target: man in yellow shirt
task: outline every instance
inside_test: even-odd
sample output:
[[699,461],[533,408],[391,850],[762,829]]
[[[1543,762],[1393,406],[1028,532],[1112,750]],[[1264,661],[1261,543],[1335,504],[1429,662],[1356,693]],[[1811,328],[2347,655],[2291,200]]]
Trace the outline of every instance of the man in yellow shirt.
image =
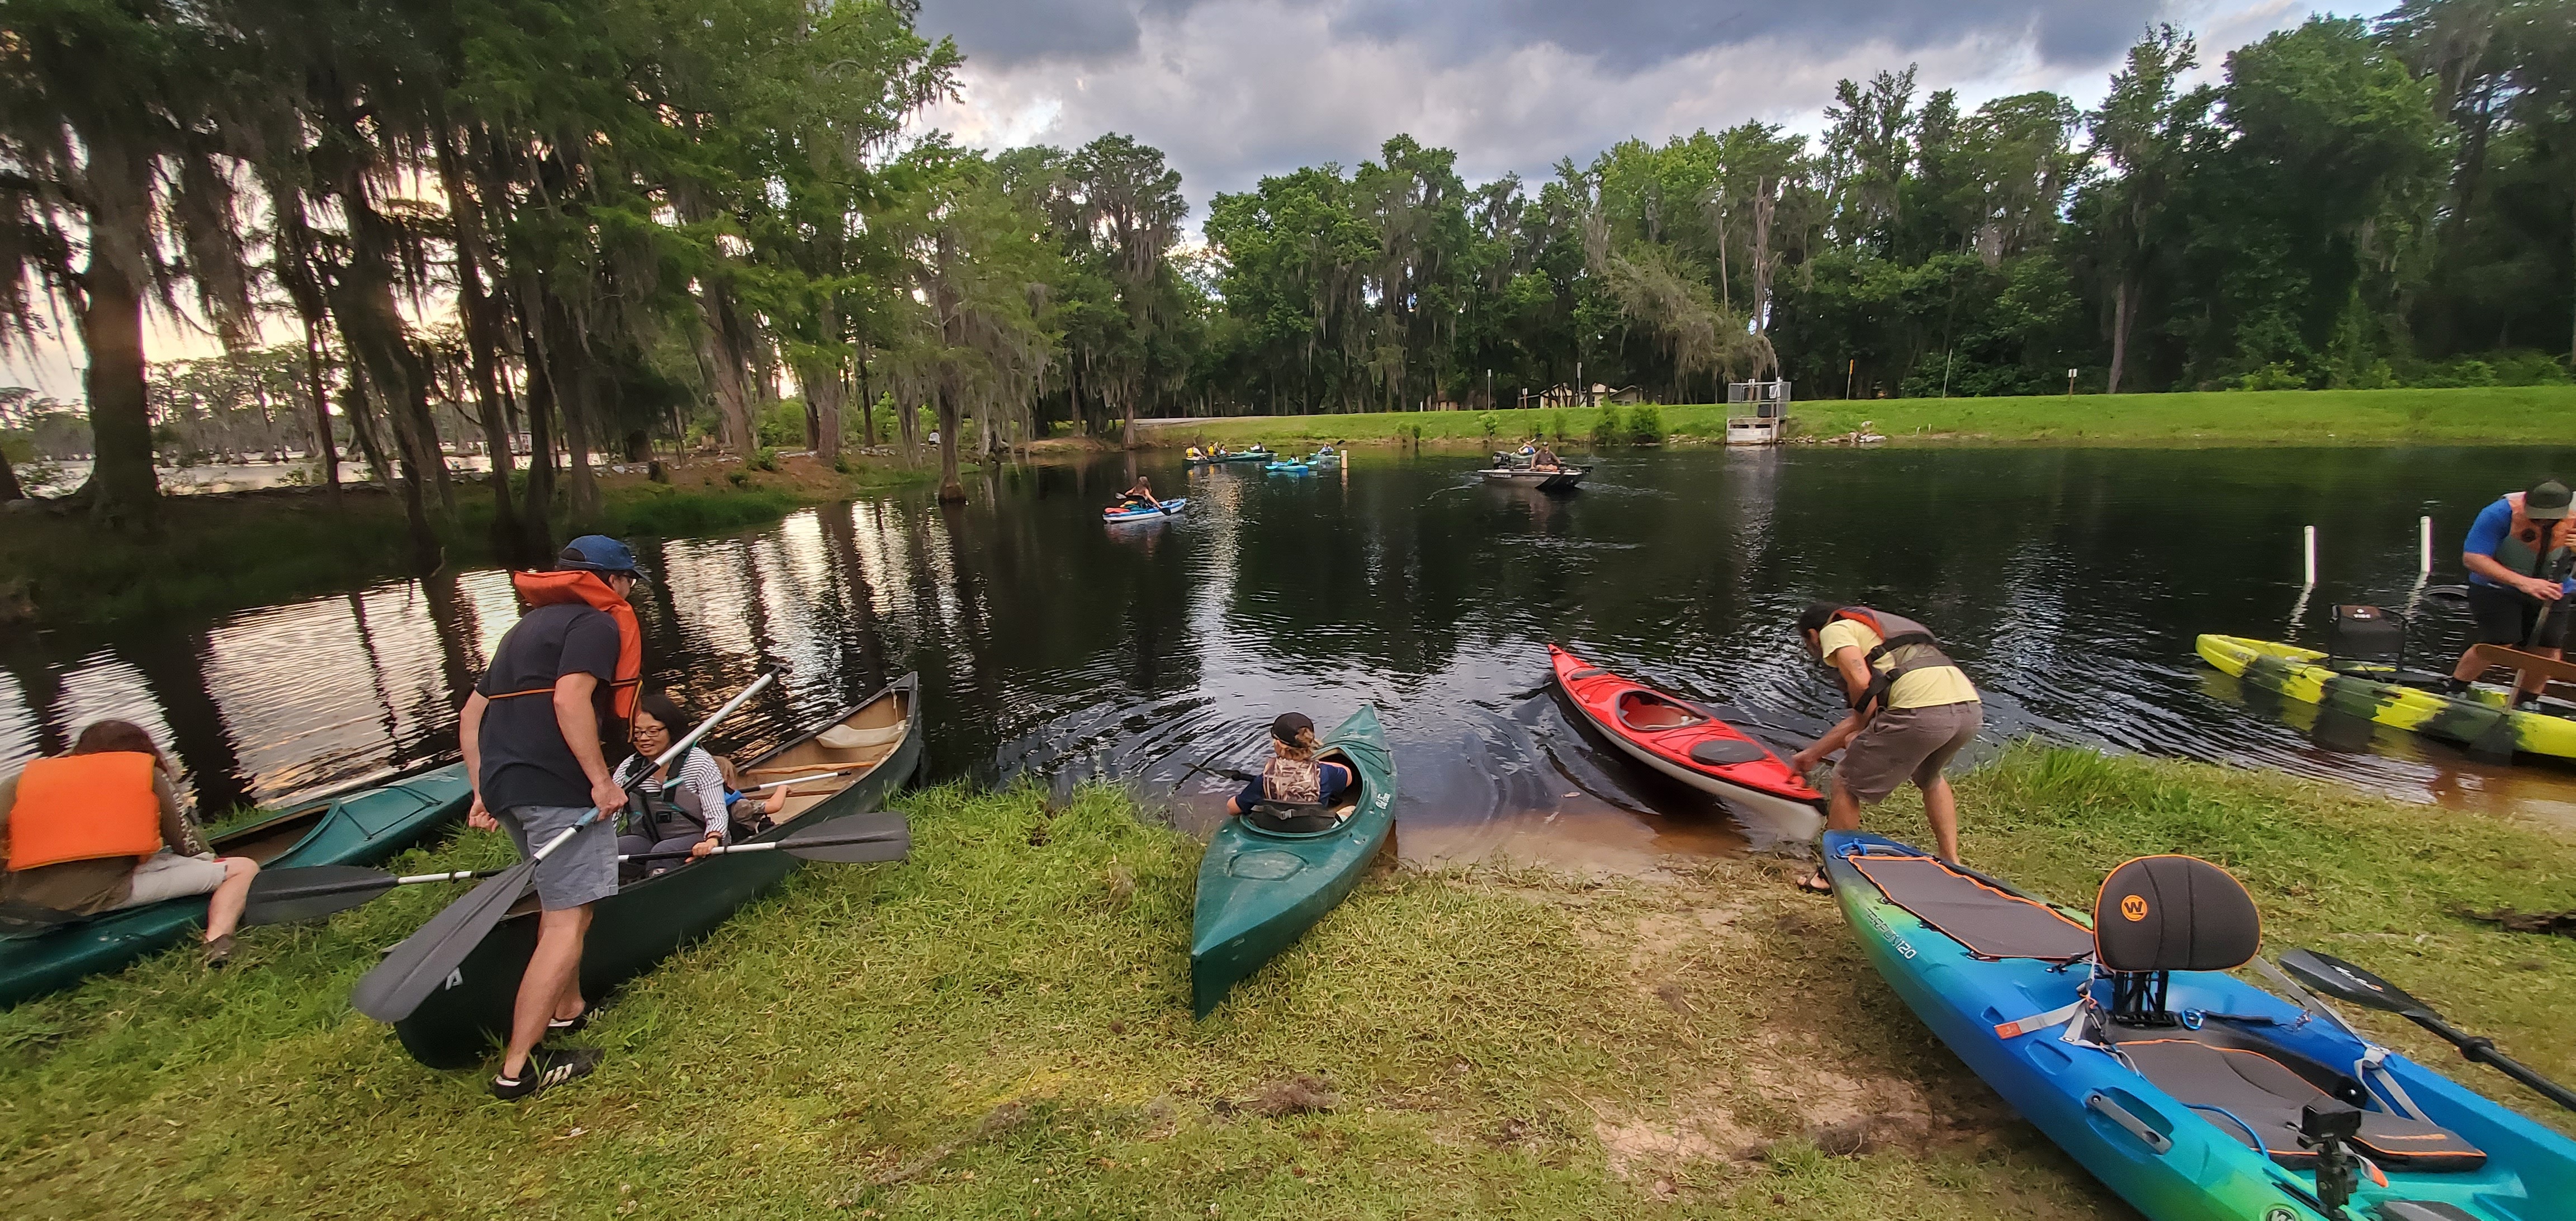
[[[1793,757],[1789,765],[1803,776],[1830,752],[1848,745],[1835,773],[1827,820],[1828,829],[1857,831],[1862,807],[1880,802],[1909,777],[1921,792],[1940,858],[1958,862],[1956,802],[1943,770],[1953,756],[1976,737],[1983,724],[1980,696],[1968,678],[1938,647],[1929,630],[1912,620],[1866,607],[1817,602],[1801,613],[1796,622],[1809,652],[1839,674],[1852,710],[1820,739]],[[1800,886],[1825,894],[1832,889],[1821,869]]]

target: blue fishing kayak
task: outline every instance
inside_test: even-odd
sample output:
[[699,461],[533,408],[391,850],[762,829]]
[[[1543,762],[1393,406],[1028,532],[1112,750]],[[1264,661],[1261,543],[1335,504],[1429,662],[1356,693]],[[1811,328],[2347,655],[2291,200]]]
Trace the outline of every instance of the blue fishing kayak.
[[1264,470],[1270,473],[1305,474],[1310,472],[1310,464],[1303,461],[1274,461],[1266,464]]
[[[2241,904],[2241,948],[2202,961],[2250,960],[2260,939],[2252,901],[2217,867],[2180,857],[2151,857],[2125,865],[2106,884],[2103,908],[2087,923],[1987,876],[1948,865],[1914,847],[1873,834],[1825,832],[1824,864],[1846,918],[1874,966],[1924,1022],[2022,1116],[2153,1221],[2323,1221],[2315,1154],[2299,1142],[2303,1106],[2337,1099],[2363,1109],[2351,1146],[2382,1174],[2363,1174],[2346,1212],[2353,1221],[2542,1221],[2576,1214],[2576,1143],[2352,1031],[2327,1009],[2290,1002],[2215,969],[2147,968],[2134,958],[2141,934],[2165,954],[2176,937],[2200,947],[2225,903]],[[2187,888],[2168,879],[2188,871]]]
[[1183,511],[1188,503],[1188,498],[1170,498],[1162,501],[1160,507],[1108,508],[1103,510],[1103,521],[1114,523],[1159,520],[1176,515]]

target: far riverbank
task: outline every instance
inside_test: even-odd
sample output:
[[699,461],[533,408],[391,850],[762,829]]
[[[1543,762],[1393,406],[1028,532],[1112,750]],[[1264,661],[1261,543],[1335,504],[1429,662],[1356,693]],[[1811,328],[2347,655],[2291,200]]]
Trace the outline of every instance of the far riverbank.
[[[1789,406],[1791,443],[1822,441],[1864,431],[1885,436],[1889,445],[2024,443],[2105,446],[2234,446],[2530,445],[2564,440],[2576,426],[2576,385],[2447,389],[2291,391],[1922,399],[1796,401]],[[1616,412],[1620,445],[1631,443],[1636,406],[1139,420],[1140,441],[1155,448],[1180,448],[1195,444],[1250,445],[1294,451],[1327,442],[1372,444],[1495,445],[1541,436],[1583,446],[1606,412]],[[1653,406],[1663,437],[1682,443],[1722,441],[1727,415],[1745,413],[1746,404]]]

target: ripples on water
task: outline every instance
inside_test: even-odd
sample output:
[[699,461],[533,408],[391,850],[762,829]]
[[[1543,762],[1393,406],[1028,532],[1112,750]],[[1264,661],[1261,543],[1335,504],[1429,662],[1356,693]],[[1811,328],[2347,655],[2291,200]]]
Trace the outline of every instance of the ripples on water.
[[[2398,732],[2316,722],[2313,711],[2247,701],[2191,654],[2197,631],[2311,639],[2334,602],[2405,604],[2414,581],[2416,516],[2432,514],[2446,571],[2470,515],[2497,492],[2570,467],[2568,452],[2481,450],[1989,450],[1657,452],[1613,457],[1572,497],[1487,487],[1466,460],[1363,455],[1352,469],[1296,478],[1145,462],[1141,471],[1193,498],[1180,519],[1104,527],[1096,507],[1132,476],[1124,459],[998,472],[951,510],[918,497],[812,509],[762,531],[638,545],[654,580],[640,597],[649,678],[710,709],[770,658],[794,673],[715,735],[730,750],[768,745],[912,668],[924,674],[933,776],[1036,776],[1060,788],[1097,776],[1129,784],[1195,831],[1214,825],[1230,784],[1192,766],[1251,766],[1278,711],[1304,709],[1326,726],[1362,699],[1381,706],[1402,774],[1400,850],[1412,860],[1510,859],[1626,869],[1763,840],[1708,797],[1637,769],[1582,727],[1549,685],[1545,643],[1567,641],[1595,663],[1718,705],[1756,734],[1790,746],[1828,726],[1840,703],[1785,628],[1808,600],[1848,596],[1918,615],[1942,633],[1988,695],[1988,750],[2019,733],[2347,779],[2406,798],[2576,822],[2576,772],[2546,765],[2496,766]],[[0,764],[59,749],[78,726],[107,715],[143,722],[179,751],[201,806],[217,810],[409,768],[453,754],[453,710],[517,612],[505,573],[478,569],[242,612],[208,625],[125,624],[95,635],[49,632],[0,646]],[[2321,525],[2323,582],[2296,625],[2299,527]],[[2463,623],[2437,606],[2433,652],[2456,648]]]

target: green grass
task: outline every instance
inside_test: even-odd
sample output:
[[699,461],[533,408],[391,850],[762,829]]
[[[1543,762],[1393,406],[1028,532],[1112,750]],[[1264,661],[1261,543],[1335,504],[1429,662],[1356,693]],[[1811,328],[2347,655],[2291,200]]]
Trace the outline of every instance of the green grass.
[[[1853,432],[1866,423],[1895,443],[1950,441],[2123,445],[2242,445],[2537,444],[2563,436],[2576,410],[2576,386],[2457,389],[2309,391],[1803,401],[1791,405],[1792,436],[1819,439]],[[1494,445],[1512,444],[1542,433],[1583,445],[1603,409],[1507,409],[1488,413],[1472,411],[1221,418],[1160,425],[1144,433],[1154,444],[1177,447],[1205,441],[1237,446],[1257,440],[1284,449],[1334,440],[1394,445],[1418,426],[1429,444],[1485,444],[1484,416],[1495,417]],[[1666,435],[1698,440],[1722,440],[1728,406],[1703,404],[1661,407]]]
[[[1188,1019],[1186,948],[1197,846],[1139,818],[1124,794],[1092,788],[1052,811],[1030,790],[976,795],[949,787],[910,796],[915,858],[892,867],[814,867],[627,992],[583,1038],[611,1053],[598,1077],[524,1105],[490,1101],[477,1074],[421,1070],[342,998],[365,966],[447,897],[421,887],[313,928],[253,930],[233,970],[206,976],[184,951],[0,1015],[0,1214],[16,1217],[1060,1217],[2069,1218],[2123,1215],[2119,1206],[1949,1058],[1869,970],[1831,905],[1793,892],[1786,861],[1718,860],[1674,878],[1601,882],[1519,870],[1384,871],[1206,1023]],[[2376,966],[2545,1070],[2575,1076],[2560,1017],[2576,999],[2576,943],[2493,931],[2442,914],[2449,901],[2576,906],[2576,846],[2537,831],[2211,768],[2018,750],[1965,785],[1971,859],[2081,903],[2106,866],[2138,850],[2194,850],[2237,867],[2264,907],[2274,945],[2316,944]],[[493,836],[472,836],[402,864],[488,865],[508,854]],[[1908,835],[1920,824],[1899,809],[1872,823]],[[2467,1078],[2495,1097],[2514,1097],[2501,1078]]]

